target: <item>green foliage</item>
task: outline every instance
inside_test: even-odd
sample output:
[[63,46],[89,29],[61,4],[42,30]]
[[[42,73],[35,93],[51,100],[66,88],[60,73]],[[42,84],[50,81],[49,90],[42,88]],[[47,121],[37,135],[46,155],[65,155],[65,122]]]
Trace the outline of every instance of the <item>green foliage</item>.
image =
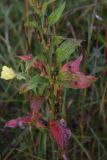
[[72,53],[74,53],[78,45],[79,46],[80,45],[80,41],[74,41],[69,39],[69,40],[64,41],[61,45],[57,48],[56,53],[57,64],[61,64],[63,61],[68,60]]
[[[23,14],[24,10],[23,1],[11,0],[7,1],[0,1],[0,57],[0,68],[3,65],[11,66],[17,73],[18,80],[6,82],[0,79],[0,124],[0,159],[4,160],[9,159],[17,160],[26,159],[37,159],[46,160],[50,159],[54,160],[61,159],[61,152],[57,148],[56,144],[52,136],[47,131],[36,128],[34,123],[33,127],[30,125],[24,129],[11,129],[4,128],[4,123],[10,119],[14,119],[18,117],[24,116],[29,114],[29,109],[28,105],[32,96],[36,96],[38,95],[46,97],[46,101],[40,111],[40,114],[46,119],[55,119],[52,110],[54,108],[55,113],[59,117],[63,115],[64,119],[66,117],[68,125],[71,129],[72,133],[72,139],[67,151],[69,160],[77,160],[78,158],[81,160],[89,159],[100,160],[107,160],[107,155],[106,151],[107,145],[106,112],[106,95],[107,91],[106,76],[106,52],[107,48],[106,43],[106,1],[98,1],[96,9],[92,6],[95,6],[92,0],[66,0],[66,8],[64,3],[59,3],[62,1],[46,0],[41,0],[42,4],[42,7],[37,9],[37,0],[29,0],[30,4],[29,11],[30,9],[28,20],[25,24],[25,27],[28,27],[30,35],[26,37],[24,31],[24,18]],[[81,67],[81,71],[85,71],[85,73],[91,72],[99,77],[98,81],[88,89],[79,91],[67,88],[63,90],[59,90],[59,85],[64,85],[74,77],[65,73],[62,75],[58,72],[61,65],[62,65],[67,61],[75,57],[80,53],[77,48],[79,48],[81,41],[77,40],[79,38],[85,40],[81,46],[82,51],[84,58]],[[48,75],[43,74],[39,71],[33,68],[32,65],[37,58],[45,64],[46,71]],[[33,59],[24,63],[15,57],[24,54],[33,54]],[[26,92],[22,95],[19,94],[19,87],[21,82],[26,84],[25,87]],[[31,40],[30,47],[27,48],[26,40],[30,36]],[[54,12],[50,12],[54,1],[57,7]],[[58,23],[57,28],[55,33],[51,30],[55,23]],[[47,15],[49,25],[44,27],[46,14]],[[53,94],[54,89],[53,85],[54,83],[58,84]],[[97,18],[96,14],[104,20],[101,21]],[[40,40],[37,39],[38,30],[39,32]],[[37,19],[33,18],[32,13],[36,15]],[[52,41],[47,43],[49,36]],[[75,40],[68,37],[76,37]],[[58,22],[62,16],[61,23]],[[49,108],[51,112],[47,112]],[[91,32],[91,38],[89,38]],[[63,14],[64,7],[65,11]]]
[[36,76],[32,77],[30,81],[28,81],[27,85],[28,83],[28,90],[32,90],[31,89],[33,90],[37,88],[36,87],[40,88],[40,85],[43,84],[48,84],[48,80],[44,78],[42,78],[38,73]]
[[42,6],[42,14],[45,14],[47,9],[49,5],[56,1],[57,0],[47,0],[49,1],[44,2]]
[[65,2],[59,6],[54,12],[52,12],[48,18],[49,26],[50,27],[57,22],[60,18],[64,10],[65,6]]
[[33,28],[38,28],[38,25],[36,21],[29,21],[31,22],[26,22],[25,25],[26,26]]

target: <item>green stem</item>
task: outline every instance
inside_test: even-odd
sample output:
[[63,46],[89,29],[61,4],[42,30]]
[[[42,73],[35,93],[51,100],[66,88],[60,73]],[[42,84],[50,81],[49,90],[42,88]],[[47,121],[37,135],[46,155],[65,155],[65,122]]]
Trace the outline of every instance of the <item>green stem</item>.
[[48,73],[49,82],[50,84],[49,83],[50,87],[50,98],[49,99],[51,104],[51,108],[54,114],[54,104],[55,100],[54,91],[54,84],[51,74],[52,76],[52,71],[50,62],[49,58],[49,54],[47,48],[46,50],[46,46],[43,34],[45,33],[43,33],[43,29],[41,26],[39,32],[42,40],[43,48],[45,52],[46,59],[47,59]]

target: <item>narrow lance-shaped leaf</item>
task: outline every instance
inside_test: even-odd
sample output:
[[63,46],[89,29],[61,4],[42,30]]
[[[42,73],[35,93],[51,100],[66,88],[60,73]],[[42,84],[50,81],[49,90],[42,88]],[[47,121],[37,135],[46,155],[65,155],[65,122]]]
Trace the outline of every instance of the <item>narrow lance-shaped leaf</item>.
[[55,1],[56,0],[48,0],[47,2],[43,2],[42,9],[42,13],[45,14],[46,10],[49,5]]
[[60,71],[63,72],[73,72],[71,73],[79,72],[79,66],[81,62],[83,57],[82,54],[76,59],[77,60],[67,62],[66,64],[60,67]]
[[18,56],[21,60],[25,62],[31,60],[32,58],[32,56],[30,55],[21,55],[23,56]]
[[84,75],[83,73],[79,72],[75,73],[72,74],[68,73],[67,77],[66,74],[63,74],[62,79],[62,83],[65,88],[81,89],[83,89],[88,87],[97,79],[93,76],[89,75]]
[[56,23],[60,18],[64,10],[65,6],[65,2],[57,8],[54,12],[53,11],[49,17],[48,16],[49,27]]
[[57,64],[59,64],[68,59],[73,52],[75,51],[76,47],[80,45],[79,43],[74,42],[70,40],[66,40],[68,41],[65,41],[57,48],[56,53]]
[[76,81],[71,81],[71,83],[69,83],[69,88],[78,89],[83,89],[88,87],[97,79],[93,76],[89,75],[84,75],[83,73],[79,72],[76,73],[78,78]]
[[86,75],[83,73],[79,71],[79,66],[82,59],[82,55],[75,60],[76,61],[71,61],[67,63],[61,67],[60,66],[60,71],[58,76],[60,81],[63,85],[64,87],[68,88],[79,89],[83,89],[89,87],[96,79],[95,77],[90,75]]
[[65,38],[61,36],[56,36],[56,34],[53,38],[52,43],[53,46],[59,46],[62,42],[66,40]]
[[37,86],[38,88],[40,84],[47,84],[48,80],[44,78],[42,78],[38,73],[36,76],[32,77],[32,79],[27,83],[28,87],[27,86],[28,90],[35,89]]
[[44,63],[40,60],[38,59],[36,59],[32,65],[33,68],[38,69],[41,73],[42,75],[46,75],[46,71]]
[[43,98],[41,97],[36,96],[32,99],[30,107],[31,109],[31,111],[33,115],[37,112],[38,112],[41,107],[43,102]]
[[60,121],[51,120],[49,123],[49,125],[50,131],[58,145],[62,150],[65,150],[68,145],[71,135],[71,132],[69,128],[67,128],[66,123],[64,120],[65,119],[61,119]]
[[32,122],[32,116],[28,116],[24,117],[20,117],[16,119],[8,120],[10,121],[6,122],[5,127],[14,128],[18,127],[22,128],[24,124],[28,124]]

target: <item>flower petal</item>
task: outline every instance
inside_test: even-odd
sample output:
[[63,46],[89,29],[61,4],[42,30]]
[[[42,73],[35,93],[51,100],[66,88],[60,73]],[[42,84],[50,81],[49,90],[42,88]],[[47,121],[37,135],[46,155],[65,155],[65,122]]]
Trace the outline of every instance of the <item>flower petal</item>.
[[7,80],[8,80],[12,79],[16,77],[16,74],[13,69],[6,66],[4,66],[2,67],[1,78]]

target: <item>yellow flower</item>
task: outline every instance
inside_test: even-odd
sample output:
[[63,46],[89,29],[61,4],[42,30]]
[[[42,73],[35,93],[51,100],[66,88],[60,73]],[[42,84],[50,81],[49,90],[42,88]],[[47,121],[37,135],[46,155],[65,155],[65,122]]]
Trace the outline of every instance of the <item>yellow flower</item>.
[[6,66],[4,66],[2,67],[1,78],[7,80],[8,80],[12,79],[16,77],[16,74],[13,70],[13,69]]

